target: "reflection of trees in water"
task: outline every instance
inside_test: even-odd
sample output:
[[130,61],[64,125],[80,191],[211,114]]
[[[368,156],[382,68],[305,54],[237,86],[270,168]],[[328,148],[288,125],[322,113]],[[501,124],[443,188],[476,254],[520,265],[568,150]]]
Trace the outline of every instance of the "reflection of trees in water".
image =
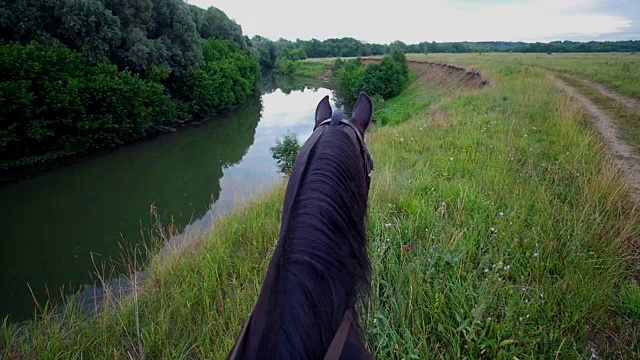
[[[255,97],[222,117],[212,119],[210,124],[205,124],[203,131],[195,136],[189,141],[185,142],[175,151],[180,152],[176,161],[171,162],[172,168],[168,170],[182,177],[185,181],[171,181],[172,189],[164,189],[162,196],[171,204],[179,204],[182,206],[168,206],[165,211],[172,214],[182,227],[190,222],[192,215],[195,220],[203,215],[207,210],[212,199],[217,200],[220,194],[220,180],[223,176],[223,170],[240,162],[254,141],[256,129],[261,115],[262,105],[261,98]],[[186,213],[181,211],[179,217],[175,211],[183,207]]]
[[269,94],[279,89],[285,94],[289,94],[294,91],[300,91],[304,92],[306,89],[310,89],[314,91],[323,86],[317,80],[308,78],[292,76],[284,76],[276,74],[275,72],[270,71],[268,72],[263,72],[262,79],[261,90],[263,94]]
[[[240,162],[254,141],[262,107],[261,97],[256,97],[233,110],[195,127],[184,129],[176,133],[144,141],[91,160],[46,173],[27,182],[18,182],[0,191],[1,197],[14,206],[0,208],[0,228],[4,229],[3,240],[12,244],[11,251],[0,252],[0,261],[12,270],[1,272],[0,281],[0,314],[11,313],[14,320],[26,319],[32,315],[33,301],[26,285],[28,281],[38,300],[46,300],[44,288],[57,289],[64,284],[79,284],[92,282],[88,274],[94,267],[90,254],[95,252],[98,269],[103,258],[117,259],[123,253],[118,243],[123,242],[126,249],[132,248],[141,242],[141,232],[147,236],[153,222],[149,214],[150,205],[155,204],[161,222],[166,225],[173,220],[179,229],[204,215],[209,208],[212,197],[218,199],[221,191],[220,182],[224,169]],[[39,226],[33,226],[33,219],[38,219]]]

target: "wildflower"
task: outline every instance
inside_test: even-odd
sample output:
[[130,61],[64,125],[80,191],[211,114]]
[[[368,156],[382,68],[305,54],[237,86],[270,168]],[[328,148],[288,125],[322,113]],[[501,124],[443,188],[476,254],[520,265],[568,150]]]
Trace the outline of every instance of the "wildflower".
[[487,319],[488,322],[492,321],[492,318],[490,317],[488,318]]
[[386,229],[387,228],[389,228],[393,225],[390,223],[389,223],[385,224]]
[[504,212],[499,212],[499,216],[502,217],[504,217]]
[[505,271],[508,271],[511,267],[512,266],[508,265],[503,268]]
[[503,262],[501,261],[500,261],[497,266],[500,267],[504,266],[503,265]]
[[524,292],[526,292],[527,288],[526,290],[526,287],[523,287],[522,290]]
[[539,247],[539,243],[537,243],[535,245],[537,249]]
[[489,271],[488,267],[487,269],[486,267],[484,270],[484,273],[488,273]]
[[449,159],[452,161],[455,159],[453,157]]
[[410,252],[412,249],[410,245],[408,244],[402,246],[402,251],[405,252]]
[[537,258],[539,255],[537,252],[532,255]]
[[399,140],[404,141],[404,138],[402,138]]

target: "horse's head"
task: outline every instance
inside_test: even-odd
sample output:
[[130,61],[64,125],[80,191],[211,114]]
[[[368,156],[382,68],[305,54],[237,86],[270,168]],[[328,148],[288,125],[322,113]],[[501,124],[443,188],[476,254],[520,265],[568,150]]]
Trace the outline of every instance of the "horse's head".
[[338,116],[333,116],[333,112],[329,101],[329,97],[325,96],[319,103],[316,109],[314,133],[324,126],[340,126],[344,131],[348,133],[358,147],[362,158],[368,188],[371,174],[374,164],[366,146],[365,135],[367,129],[371,122],[373,111],[373,105],[371,99],[366,93],[362,92],[360,95],[353,108],[351,120],[343,118],[342,114],[335,114]]

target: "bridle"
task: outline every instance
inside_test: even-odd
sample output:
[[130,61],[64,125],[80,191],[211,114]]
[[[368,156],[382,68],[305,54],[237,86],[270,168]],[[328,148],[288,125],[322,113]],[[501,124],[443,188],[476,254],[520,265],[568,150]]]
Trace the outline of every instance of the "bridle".
[[[342,320],[322,360],[339,360],[340,358],[353,321],[353,308],[349,307],[345,312]],[[355,133],[359,143],[361,156],[363,160],[367,187],[367,191],[370,189],[371,173],[373,169],[373,164],[367,150],[365,141],[358,128],[350,121],[346,119],[342,119],[340,123],[349,126]],[[227,360],[233,360],[237,359],[238,353],[243,346],[245,341],[247,331],[249,327],[255,307],[255,304],[246,320],[236,343],[232,351],[227,358]],[[333,119],[327,119],[316,125],[313,130],[314,131],[320,127],[330,123]]]

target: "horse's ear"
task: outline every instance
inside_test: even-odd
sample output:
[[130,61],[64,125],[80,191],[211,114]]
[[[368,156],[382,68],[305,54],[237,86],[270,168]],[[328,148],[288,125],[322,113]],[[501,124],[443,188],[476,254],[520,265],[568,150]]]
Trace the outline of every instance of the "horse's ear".
[[365,92],[361,92],[360,95],[353,108],[352,117],[351,122],[357,126],[360,131],[363,137],[371,121],[373,113],[373,104],[369,96]]
[[317,127],[322,121],[332,118],[332,109],[329,100],[329,96],[325,96],[319,103],[316,109],[315,118],[315,122]]

